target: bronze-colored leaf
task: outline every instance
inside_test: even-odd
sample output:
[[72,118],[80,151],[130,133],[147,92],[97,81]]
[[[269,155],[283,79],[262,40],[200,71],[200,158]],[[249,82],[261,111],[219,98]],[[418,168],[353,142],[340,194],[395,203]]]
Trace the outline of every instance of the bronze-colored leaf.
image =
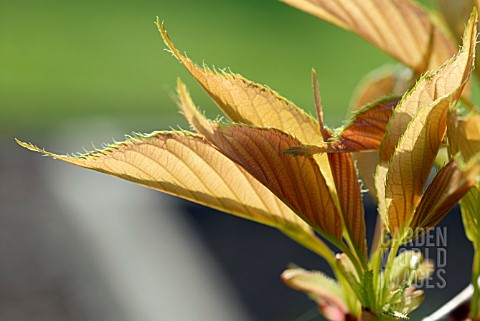
[[381,162],[388,162],[393,154],[400,137],[402,136],[413,117],[420,108],[426,108],[439,98],[449,96],[453,103],[460,97],[462,89],[468,80],[472,70],[476,44],[477,34],[477,13],[476,9],[472,14],[464,33],[463,40],[463,45],[457,56],[447,62],[436,71],[428,73],[421,78],[410,92],[404,96],[396,108],[388,125],[386,134],[381,146],[380,156]]
[[328,155],[329,160],[333,175],[336,187],[341,209],[348,234],[365,258],[367,254],[366,237],[366,231],[363,205],[360,185],[356,170],[355,164],[350,153],[334,153]]
[[297,146],[300,142],[291,136],[276,129],[257,128],[238,125],[229,125],[227,126],[219,126],[215,131],[214,144],[226,155],[248,171],[281,199],[285,201],[299,215],[306,221],[321,232],[327,233],[340,240],[342,233],[341,218],[325,180],[321,173],[315,160],[309,157],[293,157],[286,155],[283,151],[293,146]]
[[278,228],[290,236],[313,250],[327,255],[329,252],[324,243],[314,236],[310,227],[270,191],[240,166],[230,160],[202,137],[184,132],[156,132],[149,135],[134,137],[127,141],[80,156],[63,156],[44,151],[32,145],[20,142],[18,143],[24,147],[75,165],[91,169],[124,179],[176,196],[248,219]]
[[396,97],[381,99],[366,106],[356,113],[343,129],[329,141],[318,145],[308,145],[298,146],[288,150],[285,152],[294,155],[311,155],[328,152],[328,153],[359,152],[378,150],[385,134],[386,127],[391,116],[400,99]]
[[[276,128],[297,138],[303,144],[317,144],[322,142],[322,136],[318,129],[318,123],[309,115],[289,101],[270,89],[231,72],[211,70],[206,67],[202,68],[196,65],[188,58],[181,54],[170,39],[162,23],[157,20],[157,25],[164,41],[172,53],[184,66],[213,100],[233,122],[262,127],[269,127]],[[315,157],[329,185],[333,187],[333,180],[326,155],[319,155]]]
[[408,224],[419,201],[426,183],[434,161],[446,130],[446,120],[448,108],[451,104],[450,100],[441,98],[433,108],[422,108],[410,123],[404,134],[401,138],[389,165],[386,180],[385,195],[387,202],[387,213],[390,232],[395,235]]
[[182,110],[190,125],[203,135],[226,155],[246,169],[255,177],[289,205],[303,218],[310,224],[340,239],[342,231],[341,219],[329,189],[315,161],[311,158],[294,158],[284,154],[284,150],[300,142],[287,134],[275,129],[256,128],[247,126],[235,125],[222,126],[209,121],[201,114],[193,103],[184,85],[179,81],[178,90]]
[[421,65],[428,50],[429,40],[433,35],[432,52],[428,69],[437,68],[454,54],[456,49],[453,43],[430,19],[427,12],[412,1],[393,0],[281,0],[288,4],[350,31],[354,32],[404,64],[416,70]]
[[[408,68],[398,66],[394,68],[386,66],[372,72],[363,79],[360,84],[352,101],[351,110],[357,111],[365,106],[373,103],[384,97],[402,96],[408,89],[410,85],[412,73]],[[367,189],[373,200],[377,199],[374,177],[377,166],[379,162],[379,158],[378,151],[364,152],[353,153],[357,168],[364,185]],[[386,123],[385,128],[386,131]]]
[[452,160],[440,170],[428,187],[423,196],[416,210],[411,226],[412,230],[418,230],[418,233],[425,233],[441,221],[441,220],[466,193],[476,184],[478,175],[480,172],[480,163],[476,162],[463,166],[463,168],[459,167],[456,161]]

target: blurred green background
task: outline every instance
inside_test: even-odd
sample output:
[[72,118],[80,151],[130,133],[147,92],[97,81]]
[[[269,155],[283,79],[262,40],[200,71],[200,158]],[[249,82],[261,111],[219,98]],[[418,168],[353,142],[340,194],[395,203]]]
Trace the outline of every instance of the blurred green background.
[[48,134],[60,123],[74,119],[98,117],[114,121],[127,133],[134,131],[147,132],[184,124],[177,112],[174,101],[176,77],[180,77],[188,84],[196,102],[213,117],[219,112],[171,55],[164,51],[165,47],[153,23],[157,15],[163,20],[175,44],[195,61],[220,68],[228,67],[254,81],[267,85],[303,108],[312,111],[313,103],[310,76],[312,67],[317,70],[328,123],[338,125],[345,114],[352,92],[363,74],[391,60],[364,41],[351,34],[274,0],[252,0],[234,1],[216,0],[194,1],[143,0],[137,1],[3,1],[0,5],[0,90],[1,102],[0,127],[3,135],[14,135],[21,138],[35,140],[35,136]]

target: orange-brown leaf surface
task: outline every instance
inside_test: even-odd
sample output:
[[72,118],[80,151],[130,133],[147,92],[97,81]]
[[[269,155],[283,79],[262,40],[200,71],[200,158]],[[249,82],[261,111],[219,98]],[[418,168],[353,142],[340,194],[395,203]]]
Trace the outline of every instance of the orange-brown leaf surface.
[[[370,105],[374,102],[386,97],[401,96],[407,91],[411,81],[411,71],[404,67],[393,67],[386,66],[372,72],[363,79],[359,86],[353,99],[351,109],[357,112],[365,106]],[[364,185],[374,200],[377,199],[374,176],[379,160],[379,155],[378,151],[365,152],[353,153],[357,168]],[[384,132],[389,120],[389,118],[385,125]]]
[[[174,46],[162,24],[157,19],[157,25],[164,41],[172,53],[190,73],[218,106],[233,122],[262,127],[273,127],[289,134],[298,139],[304,144],[317,144],[323,141],[322,136],[318,129],[318,123],[309,115],[288,100],[272,90],[266,87],[248,80],[240,75],[229,72],[210,70],[205,65],[202,69],[184,55]],[[333,190],[333,179],[326,155],[317,155],[315,158],[331,190]]]
[[453,43],[430,19],[427,12],[412,1],[397,0],[283,0],[283,2],[357,34],[373,44],[396,59],[415,70],[421,67],[425,57],[428,53],[430,39],[433,35],[429,69],[437,68],[453,55],[456,49]]
[[386,134],[382,146],[380,156],[382,162],[389,161],[397,145],[398,141],[405,131],[412,118],[420,108],[426,108],[439,98],[449,96],[453,103],[460,97],[462,89],[468,80],[473,66],[477,36],[477,12],[474,11],[465,30],[463,38],[463,45],[457,56],[447,62],[436,71],[428,73],[421,78],[410,92],[404,96],[396,108],[388,125]]
[[476,35],[477,13],[474,11],[465,31],[463,47],[455,58],[449,61],[435,72],[428,73],[421,78],[410,92],[405,95],[397,106],[387,127],[387,131],[380,149],[380,164],[377,168],[376,183],[379,205],[379,212],[389,227],[391,232],[396,232],[406,227],[420,198],[422,191],[446,129],[446,116],[448,108],[457,102],[463,88],[469,77],[472,69],[476,42]]
[[446,122],[447,112],[451,102],[449,99],[440,99],[438,103],[432,108],[422,108],[410,123],[404,134],[401,138],[390,163],[389,162],[386,180],[385,195],[387,202],[387,212],[390,231],[396,233],[397,229],[401,229],[407,225],[409,220],[412,216],[415,208],[419,201],[441,144],[446,130]]
[[348,124],[337,134],[327,142],[317,145],[309,145],[297,146],[285,152],[294,155],[312,155],[320,153],[327,153],[360,152],[378,150],[385,134],[386,128],[389,120],[400,99],[396,97],[384,98],[371,104],[366,106],[354,115]]
[[24,147],[72,164],[112,175],[179,197],[245,218],[278,228],[301,243],[321,247],[326,246],[314,236],[310,227],[276,196],[243,168],[229,159],[203,138],[194,134],[173,132],[156,132],[146,136],[140,136],[102,150],[98,150],[81,156],[66,156],[58,155],[41,150],[29,144],[18,142]]
[[297,146],[299,141],[287,134],[275,129],[257,128],[238,125],[230,125],[226,126],[219,126],[215,131],[214,143],[223,153],[243,167],[295,210],[295,212],[313,226],[341,240],[342,230],[341,219],[325,180],[313,158],[309,157],[293,157],[286,155],[283,151],[293,146]]
[[333,175],[344,221],[348,232],[355,244],[365,256],[367,252],[366,241],[366,231],[364,215],[364,209],[362,200],[361,189],[354,161],[351,154],[347,153],[333,153],[328,155],[329,160]]
[[414,230],[418,228],[424,233],[429,229],[435,226],[453,207],[467,192],[471,188],[476,184],[478,175],[480,171],[480,163],[475,163],[463,166],[464,168],[459,167],[455,160],[452,160],[440,170],[426,190],[416,210],[413,222],[411,226]]
[[190,97],[184,85],[179,81],[178,88],[180,107],[190,125],[196,130],[203,135],[223,153],[246,169],[255,177],[289,205],[303,218],[310,224],[340,239],[342,231],[341,219],[325,180],[320,171],[317,164],[313,158],[295,158],[285,154],[284,150],[292,146],[298,145],[299,141],[287,134],[275,129],[259,128],[241,125],[219,125],[208,120],[199,112]]

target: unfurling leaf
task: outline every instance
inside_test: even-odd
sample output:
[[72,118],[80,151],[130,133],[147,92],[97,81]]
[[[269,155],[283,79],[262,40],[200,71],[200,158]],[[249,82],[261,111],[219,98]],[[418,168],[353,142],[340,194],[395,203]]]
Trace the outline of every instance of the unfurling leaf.
[[452,160],[437,174],[425,192],[416,210],[411,229],[420,231],[424,233],[437,224],[453,207],[477,182],[477,177],[480,172],[480,163],[474,160],[463,166],[459,166],[455,160]]
[[288,4],[350,31],[354,32],[401,62],[415,70],[421,68],[429,49],[429,43],[432,42],[431,55],[428,69],[437,68],[453,55],[456,51],[452,41],[431,21],[427,13],[412,1],[392,0],[281,0]]
[[392,234],[399,237],[398,233],[408,226],[418,203],[430,171],[446,130],[446,120],[448,108],[456,103],[467,80],[472,70],[474,53],[476,42],[476,29],[477,15],[474,11],[465,31],[463,46],[458,55],[436,71],[423,76],[409,93],[404,96],[396,108],[387,127],[387,132],[380,148],[380,164],[377,169],[376,183],[379,200],[379,211]]
[[[303,144],[318,144],[323,140],[316,121],[309,115],[289,101],[270,89],[231,72],[211,70],[206,67],[202,68],[196,65],[188,58],[181,54],[170,39],[161,22],[157,21],[157,25],[164,41],[172,53],[192,75],[212,99],[233,122],[262,127],[269,127],[276,128],[295,137]],[[332,175],[325,155],[318,155],[316,159],[329,186],[333,186]]]
[[125,142],[80,156],[63,156],[50,153],[29,144],[18,142],[24,147],[72,164],[115,176],[176,196],[229,213],[278,228],[302,243],[314,244],[318,241],[317,245],[325,254],[328,250],[322,250],[324,244],[314,236],[310,227],[270,191],[242,168],[230,160],[202,137],[194,134],[173,132],[157,132],[146,136],[135,137]]
[[378,150],[385,134],[386,127],[394,109],[400,100],[397,96],[392,98],[385,98],[367,105],[354,115],[350,121],[329,141],[317,146],[309,145],[297,146],[285,152],[294,155],[313,155],[318,153],[355,152],[371,151]]
[[346,321],[349,311],[345,303],[343,290],[337,282],[324,274],[316,271],[307,271],[300,268],[296,268],[292,269],[288,269],[282,273],[282,280],[289,286],[295,289],[303,292],[309,295],[312,299],[316,301],[321,312],[328,320],[335,321]]

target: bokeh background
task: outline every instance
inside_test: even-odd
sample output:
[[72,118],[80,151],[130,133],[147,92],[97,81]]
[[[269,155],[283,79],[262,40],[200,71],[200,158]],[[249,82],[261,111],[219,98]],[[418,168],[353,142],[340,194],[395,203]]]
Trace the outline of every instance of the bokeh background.
[[[219,111],[165,48],[153,22],[157,15],[163,20],[175,44],[195,61],[221,68],[228,67],[250,79],[269,86],[313,114],[313,100],[310,77],[312,67],[318,72],[327,125],[338,126],[345,117],[354,88],[366,73],[392,60],[358,37],[273,0],[228,1],[224,0],[156,0],[120,1],[0,0],[0,320],[146,320],[263,320],[321,320],[314,306],[304,295],[284,287],[279,278],[281,271],[292,262],[309,269],[326,269],[323,261],[271,229],[167,196],[127,182],[44,158],[20,148],[14,141],[15,137],[60,153],[80,151],[124,138],[124,134],[187,126],[177,111],[175,100],[175,85],[177,76],[186,82],[196,103],[214,118]],[[462,233],[458,213],[452,213],[444,223],[448,226],[447,289],[428,290],[423,313],[431,311],[466,285],[469,279],[470,247]],[[375,213],[372,203],[367,200],[369,229],[373,224]]]

